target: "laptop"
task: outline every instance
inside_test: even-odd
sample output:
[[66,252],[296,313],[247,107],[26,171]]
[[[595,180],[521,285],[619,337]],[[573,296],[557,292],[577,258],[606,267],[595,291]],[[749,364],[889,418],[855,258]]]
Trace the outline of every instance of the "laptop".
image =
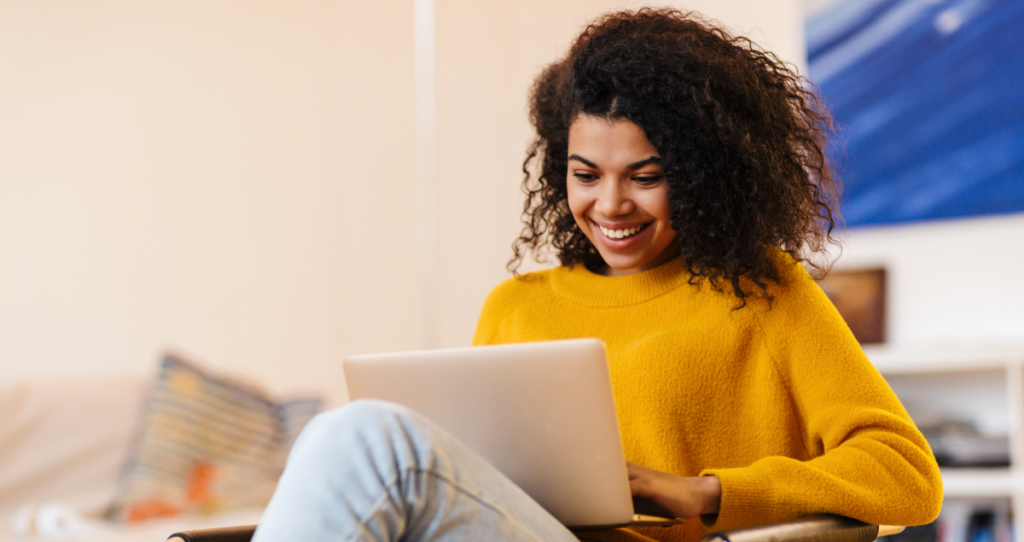
[[405,405],[438,424],[503,473],[562,523],[575,529],[633,525],[671,525],[679,522],[669,512],[646,500],[644,514],[637,514],[629,487],[603,342],[596,339],[568,340],[353,356],[344,359],[344,371],[350,399],[381,399]]

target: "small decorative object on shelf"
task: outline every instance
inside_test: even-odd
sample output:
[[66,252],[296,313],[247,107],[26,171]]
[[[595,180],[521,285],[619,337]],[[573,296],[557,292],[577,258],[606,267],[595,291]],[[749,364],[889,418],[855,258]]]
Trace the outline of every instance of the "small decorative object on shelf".
[[1008,435],[985,435],[974,424],[966,421],[948,419],[942,422],[920,428],[932,449],[938,463],[941,467],[1010,467],[1010,448]]

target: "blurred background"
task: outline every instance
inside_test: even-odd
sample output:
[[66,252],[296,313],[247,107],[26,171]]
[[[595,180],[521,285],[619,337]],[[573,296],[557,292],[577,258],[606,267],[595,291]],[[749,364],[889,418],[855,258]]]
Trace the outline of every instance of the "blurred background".
[[[531,136],[526,116],[526,91],[541,68],[558,57],[587,21],[608,10],[640,7],[638,2],[599,0],[487,2],[460,0],[354,2],[327,0],[256,1],[0,0],[0,382],[151,374],[164,351],[175,350],[209,368],[245,378],[277,396],[311,392],[336,405],[345,400],[340,361],[349,354],[469,344],[480,306],[491,288],[505,278],[511,243],[519,231],[521,163]],[[698,11],[760,44],[815,79],[847,128],[852,211],[837,270],[882,270],[881,335],[868,354],[925,406],[958,397],[948,382],[974,382],[967,397],[989,397],[993,406],[954,419],[1011,443],[1014,457],[1023,457],[1021,364],[1024,339],[1024,202],[1000,195],[1020,194],[1022,178],[962,174],[962,163],[937,163],[950,154],[1019,163],[1023,151],[1010,139],[995,158],[962,141],[928,155],[950,133],[965,135],[1001,130],[1020,91],[1011,77],[987,95],[1010,97],[939,104],[964,113],[950,122],[927,118],[907,142],[899,139],[906,109],[870,126],[872,107],[896,94],[943,85],[928,72],[899,82],[873,69],[902,59],[893,72],[924,62],[917,49],[862,30],[892,27],[893,15],[935,16],[937,36],[953,35],[998,2],[771,0],[689,0],[668,5]],[[1024,495],[1024,484],[1006,460],[964,486],[995,500]],[[884,162],[854,127],[877,126],[888,137],[874,147],[904,149],[901,163]],[[974,77],[971,57],[947,55],[946,74]],[[967,204],[926,206],[920,198],[968,178],[942,200]],[[897,171],[911,188],[878,192],[878,180]],[[1020,67],[1021,47],[996,43],[1010,60]]]
[[[504,268],[519,229],[521,164],[530,135],[526,114],[526,91],[541,68],[558,57],[587,22],[605,11],[641,5],[622,1],[496,2],[435,0],[433,53],[420,64],[433,63],[434,99],[418,134],[414,2],[265,1],[243,2],[99,0],[89,2],[0,0],[0,375],[6,378],[133,371],[149,373],[164,348],[177,348],[213,366],[243,373],[279,392],[308,387],[342,400],[340,361],[346,354],[469,344],[482,301],[493,286],[510,275]],[[713,17],[802,68],[806,65],[801,8],[796,1],[731,0],[677,4]],[[427,150],[436,168],[425,175],[416,158]],[[907,340],[928,340],[928,333],[906,329]],[[424,212],[422,200],[432,198],[433,208]]]
[[[180,348],[218,367],[244,372],[278,390],[309,387],[335,394],[343,387],[339,360],[351,353],[469,344],[480,305],[490,288],[505,278],[511,242],[519,230],[521,163],[530,134],[525,111],[528,86],[541,67],[559,56],[585,23],[602,12],[640,4],[614,1],[500,2],[434,0],[435,128],[417,136],[414,10],[413,2],[181,2],[95,0],[90,2],[1,0],[0,16],[0,373],[3,377],[133,371],[147,373],[164,347]],[[839,266],[885,265],[888,272],[888,343],[898,345],[1024,343],[1024,214],[848,229]],[[677,4],[717,19],[807,72],[803,6],[796,0],[711,0]],[[435,210],[423,213],[417,151],[433,149]],[[422,229],[434,229],[433,246],[423,247]]]

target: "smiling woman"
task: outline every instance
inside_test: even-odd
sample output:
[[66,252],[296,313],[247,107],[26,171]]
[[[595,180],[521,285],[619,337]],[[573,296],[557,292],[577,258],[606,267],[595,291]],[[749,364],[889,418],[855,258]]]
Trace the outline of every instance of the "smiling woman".
[[531,97],[531,119],[538,135],[526,158],[524,230],[514,246],[513,271],[528,252],[549,245],[558,253],[561,266],[512,278],[494,288],[482,310],[473,344],[480,345],[596,336],[605,342],[633,494],[651,499],[680,517],[702,520],[660,529],[638,527],[599,537],[604,540],[696,541],[706,532],[825,512],[873,523],[916,524],[933,520],[942,501],[938,469],[924,440],[803,265],[816,252],[824,251],[836,221],[839,186],[824,151],[831,134],[830,118],[800,75],[744,38],[734,38],[692,13],[646,9],[608,14],[585,29],[564,58],[548,66],[536,80]]
[[[706,278],[713,289],[731,291],[742,307],[751,293],[770,299],[769,284],[781,280],[771,254],[778,249],[814,267],[811,254],[825,252],[838,216],[839,185],[824,149],[832,133],[831,120],[804,79],[787,66],[743,37],[732,37],[693,14],[664,17],[665,11],[642,10],[631,18],[610,15],[586,28],[564,58],[548,66],[536,80],[531,95],[531,120],[538,134],[524,162],[525,180],[524,230],[516,242],[509,269],[515,271],[526,255],[550,244],[563,265],[582,264],[601,273],[615,273],[615,267],[566,203],[570,186],[569,146],[580,116],[632,123],[655,156],[660,157],[671,209],[670,225],[678,235],[674,248],[695,281]],[[597,164],[601,156],[584,157]]]
[[671,210],[668,197],[668,188],[658,152],[647,139],[641,128],[629,121],[613,121],[599,117],[580,115],[569,129],[569,168],[572,179],[567,183],[568,204],[577,225],[599,252],[604,263],[599,272],[612,276],[632,274],[653,268],[675,257],[679,249],[674,242],[677,235],[671,226]]
[[314,420],[297,444],[255,540],[280,540],[575,540],[696,542],[709,531],[782,521],[812,514],[836,514],[875,524],[923,524],[935,519],[942,501],[940,473],[926,442],[817,284],[799,262],[823,248],[834,222],[832,210],[838,187],[822,151],[830,123],[798,76],[771,55],[704,22],[700,17],[668,9],[611,13],[586,28],[563,59],[546,68],[533,88],[531,116],[538,135],[526,158],[525,230],[514,246],[513,270],[527,251],[548,244],[557,250],[562,266],[510,278],[493,289],[482,308],[473,342],[479,345],[597,337],[605,346],[631,492],[688,521],[669,527],[633,526],[573,533],[499,471],[427,419],[396,405],[359,401]]

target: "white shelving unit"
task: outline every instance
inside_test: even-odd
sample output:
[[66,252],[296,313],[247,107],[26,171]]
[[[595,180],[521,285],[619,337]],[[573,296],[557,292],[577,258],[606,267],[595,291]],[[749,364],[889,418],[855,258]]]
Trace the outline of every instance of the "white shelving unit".
[[899,383],[914,382],[914,390],[922,394],[932,393],[931,403],[951,411],[959,411],[968,415],[984,411],[987,418],[1005,429],[1010,445],[1010,468],[944,468],[942,472],[945,498],[1009,498],[1012,502],[1013,516],[1018,527],[1015,532],[1024,532],[1024,349],[970,349],[956,348],[928,350],[915,350],[866,346],[863,351],[887,380],[911,411],[909,403],[922,397],[903,397]]

